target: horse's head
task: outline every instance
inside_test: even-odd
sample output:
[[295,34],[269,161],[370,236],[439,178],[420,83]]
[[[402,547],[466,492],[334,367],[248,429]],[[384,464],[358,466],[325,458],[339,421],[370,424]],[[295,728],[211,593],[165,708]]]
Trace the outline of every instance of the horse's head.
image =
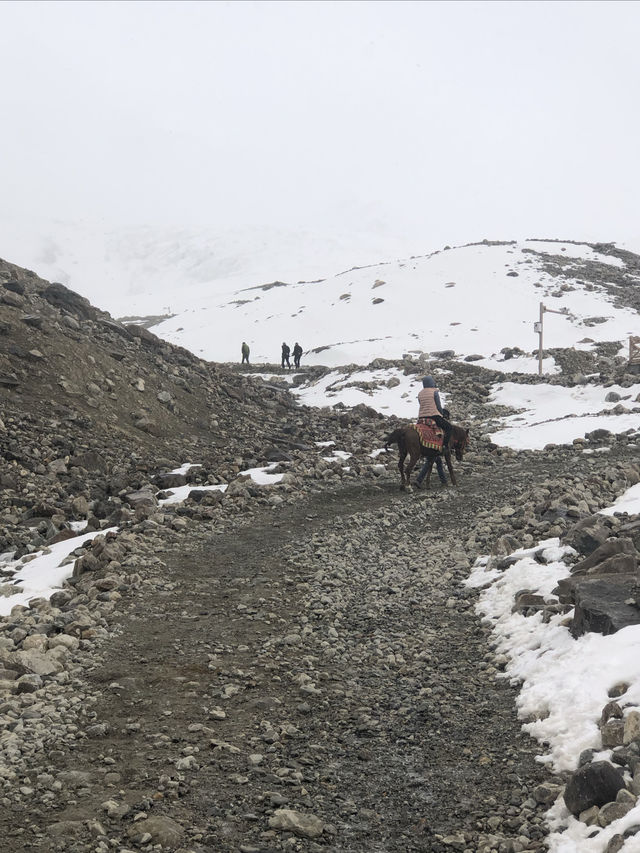
[[469,429],[456,426],[453,425],[450,442],[450,447],[454,452],[457,461],[462,461],[464,453],[469,445]]

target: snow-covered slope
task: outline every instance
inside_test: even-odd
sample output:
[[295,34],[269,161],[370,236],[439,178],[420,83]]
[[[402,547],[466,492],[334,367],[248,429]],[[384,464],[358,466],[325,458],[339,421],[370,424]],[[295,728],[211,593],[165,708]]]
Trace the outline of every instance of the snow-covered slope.
[[[305,351],[304,362],[329,365],[366,364],[378,357],[397,359],[407,352],[452,350],[461,356],[480,355],[482,366],[493,366],[504,347],[518,347],[531,353],[539,342],[532,325],[538,319],[540,302],[567,315],[545,314],[546,347],[588,346],[590,341],[620,341],[621,345],[637,330],[637,313],[614,307],[606,290],[585,281],[585,264],[596,263],[618,277],[623,265],[619,259],[598,253],[586,245],[533,242],[473,245],[342,272],[321,281],[249,288],[218,298],[212,289],[197,296],[194,289],[189,304],[154,329],[160,336],[182,345],[210,360],[236,360],[242,339],[251,345],[253,362],[277,362],[282,341],[299,341]],[[562,256],[565,279],[561,289],[556,275],[544,269],[555,255]]]
[[[303,363],[338,365],[351,363],[366,364],[377,357],[400,358],[404,352],[453,350],[462,357],[481,354],[484,367],[502,359],[501,348],[517,346],[530,353],[538,344],[532,325],[538,318],[540,300],[567,315],[545,315],[545,346],[585,346],[583,339],[624,341],[638,332],[636,312],[615,309],[605,288],[590,283],[594,276],[584,273],[590,263],[598,265],[597,281],[625,273],[624,261],[584,244],[532,241],[501,244],[487,243],[433,251],[416,245],[411,251],[426,253],[402,258],[399,240],[380,234],[329,236],[264,228],[176,230],[145,227],[111,230],[88,224],[35,222],[27,228],[17,222],[0,221],[0,255],[30,267],[47,279],[61,281],[116,317],[170,317],[152,328],[156,333],[213,361],[237,361],[242,340],[249,342],[252,362],[277,363],[282,341],[300,342],[305,352]],[[520,360],[519,370],[534,370],[537,365]],[[557,273],[564,275],[562,288]]]

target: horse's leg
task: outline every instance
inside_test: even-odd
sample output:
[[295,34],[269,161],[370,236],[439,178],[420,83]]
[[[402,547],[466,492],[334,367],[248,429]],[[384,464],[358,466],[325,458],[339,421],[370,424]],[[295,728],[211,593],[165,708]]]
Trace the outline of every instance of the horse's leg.
[[407,453],[406,448],[403,448],[400,450],[398,466],[400,472],[401,480],[401,484],[400,489],[404,491],[405,485],[404,463]]
[[448,447],[444,455],[447,466],[450,476],[452,485],[457,485],[457,482],[454,471],[452,466],[450,450],[449,451]]
[[412,449],[409,461],[406,467],[405,473],[406,477],[406,484],[409,485],[410,483],[410,476],[412,471],[415,466],[417,461],[420,457],[420,452],[416,453],[414,449]]

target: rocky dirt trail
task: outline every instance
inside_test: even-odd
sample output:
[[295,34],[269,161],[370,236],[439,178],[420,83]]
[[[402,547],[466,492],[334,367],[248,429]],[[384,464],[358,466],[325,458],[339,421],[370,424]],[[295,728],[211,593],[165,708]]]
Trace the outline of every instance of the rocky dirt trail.
[[294,503],[235,516],[223,526],[201,522],[182,534],[152,528],[138,536],[142,555],[140,588],[118,602],[118,635],[104,644],[75,691],[84,713],[76,741],[51,752],[22,782],[21,797],[0,810],[5,853],[64,851],[71,853],[106,853],[110,851],[321,851],[515,851],[543,849],[542,809],[532,792],[545,778],[534,743],[522,733],[514,711],[514,688],[497,679],[487,633],[473,611],[474,596],[459,585],[476,555],[463,546],[478,512],[499,508],[549,471],[543,463],[534,472],[515,459],[494,470],[467,474],[459,489],[400,494],[395,479],[316,492]]

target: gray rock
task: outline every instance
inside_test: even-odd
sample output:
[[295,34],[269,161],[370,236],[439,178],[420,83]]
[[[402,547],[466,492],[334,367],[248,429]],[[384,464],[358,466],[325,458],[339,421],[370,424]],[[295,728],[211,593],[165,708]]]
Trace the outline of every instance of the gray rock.
[[596,564],[586,573],[589,577],[613,574],[631,574],[636,573],[638,565],[636,556],[633,554],[623,553],[619,553],[608,558]]
[[64,820],[47,825],[47,831],[48,835],[53,838],[70,839],[79,839],[84,835],[85,829],[84,821],[80,820]]
[[[614,575],[603,577],[572,578],[569,582],[570,597],[575,605],[574,617],[570,629],[574,638],[591,631],[609,635],[615,633],[622,628],[640,623],[640,609],[634,604],[637,591],[637,575]],[[563,589],[563,581],[558,585]]]
[[562,791],[562,786],[554,783],[545,782],[536,786],[532,792],[536,802],[547,807],[553,804]]
[[604,563],[610,558],[620,554],[632,555],[636,556],[636,550],[633,541],[625,537],[622,536],[614,538],[610,538],[605,542],[599,546],[586,558],[575,564],[571,569],[572,574],[585,574],[592,571]]
[[561,538],[562,543],[576,549],[580,554],[589,555],[605,542],[610,534],[610,529],[604,521],[602,516],[595,514],[581,520],[568,530]]
[[63,459],[56,459],[49,463],[48,468],[51,473],[56,475],[63,474],[67,474],[67,465]]
[[619,834],[615,834],[609,841],[606,848],[605,847],[604,853],[617,853],[621,850],[624,845],[626,840],[624,836]]
[[640,711],[631,710],[628,714],[624,721],[623,743],[628,744],[632,742],[636,742],[640,743]]
[[32,673],[41,676],[46,676],[61,672],[65,668],[58,658],[50,654],[45,653],[34,650],[18,651],[15,656],[20,666],[24,668],[27,673]]
[[148,834],[152,842],[169,848],[175,847],[181,843],[184,836],[184,830],[182,826],[175,821],[168,817],[162,816],[153,816],[136,822],[128,831],[128,835],[133,841],[142,837]]
[[80,467],[85,469],[90,472],[106,472],[108,469],[108,464],[103,454],[96,451],[88,451],[72,456],[69,460],[69,467]]
[[31,693],[35,692],[43,686],[43,681],[41,676],[35,673],[28,673],[17,679],[16,683],[17,689],[17,693]]
[[605,827],[609,825],[614,821],[624,817],[635,805],[631,803],[625,803],[611,802],[604,805],[600,810],[598,817],[598,823],[601,827]]
[[127,493],[125,497],[126,502],[134,509],[141,507],[148,508],[153,508],[157,506],[157,502],[154,491],[150,488],[147,488],[136,491]]
[[62,771],[57,774],[57,779],[64,786],[72,789],[90,786],[94,780],[94,775],[88,771],[71,770],[67,771]]
[[613,748],[622,745],[623,741],[623,736],[625,725],[624,721],[620,719],[611,719],[601,727],[602,748]]
[[187,483],[187,479],[185,475],[176,473],[167,472],[156,475],[153,479],[154,484],[161,490],[169,489],[186,485]]
[[297,835],[309,838],[317,838],[321,836],[324,830],[324,823],[321,819],[314,815],[309,813],[303,813],[293,810],[284,808],[276,810],[274,814],[269,820],[269,827],[292,832]]
[[599,761],[582,767],[573,773],[565,787],[564,796],[565,803],[572,814],[576,816],[595,805],[599,807],[614,801],[619,790],[624,787],[622,773],[609,762]]

